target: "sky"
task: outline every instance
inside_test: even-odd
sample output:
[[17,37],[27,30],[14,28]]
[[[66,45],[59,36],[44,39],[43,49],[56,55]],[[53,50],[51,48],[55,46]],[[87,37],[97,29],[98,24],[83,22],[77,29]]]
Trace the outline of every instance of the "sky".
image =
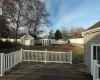
[[88,28],[100,20],[100,0],[41,0],[44,1],[47,11],[51,14],[50,15],[48,18],[51,23],[50,28],[51,29],[55,30],[57,29],[61,29],[62,27],[70,29],[70,28],[79,27],[84,27],[86,29]]

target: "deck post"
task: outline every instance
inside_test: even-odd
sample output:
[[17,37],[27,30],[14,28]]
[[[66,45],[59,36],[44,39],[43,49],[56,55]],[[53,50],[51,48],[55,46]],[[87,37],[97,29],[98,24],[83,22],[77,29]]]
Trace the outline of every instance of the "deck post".
[[4,74],[4,66],[5,68],[4,63],[4,57],[5,53],[1,53],[0,56],[0,76],[3,76]]
[[46,48],[45,50],[45,64],[46,62],[46,58],[47,54],[46,56],[47,50]]
[[71,54],[70,59],[70,64],[72,64],[72,50],[70,50],[70,56]]
[[20,52],[21,50],[21,56],[20,60],[22,61],[22,53],[23,49],[21,48]]

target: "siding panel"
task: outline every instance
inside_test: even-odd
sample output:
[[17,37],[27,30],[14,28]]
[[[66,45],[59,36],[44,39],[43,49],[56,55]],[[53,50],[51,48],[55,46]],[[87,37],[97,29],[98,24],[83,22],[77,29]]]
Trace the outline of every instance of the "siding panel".
[[100,44],[100,32],[95,32],[97,33],[93,33],[85,35],[84,36],[84,62],[87,67],[88,65],[88,67],[91,71],[91,44]]

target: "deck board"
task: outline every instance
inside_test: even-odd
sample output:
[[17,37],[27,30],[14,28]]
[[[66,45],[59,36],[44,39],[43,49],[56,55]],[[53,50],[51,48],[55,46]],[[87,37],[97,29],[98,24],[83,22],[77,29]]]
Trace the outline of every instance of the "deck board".
[[88,80],[90,79],[86,79],[88,78],[82,74],[77,68],[78,67],[81,65],[62,64],[54,63],[45,63],[47,64],[43,63],[27,62],[23,62],[16,66],[8,72],[2,77],[0,77],[0,80]]

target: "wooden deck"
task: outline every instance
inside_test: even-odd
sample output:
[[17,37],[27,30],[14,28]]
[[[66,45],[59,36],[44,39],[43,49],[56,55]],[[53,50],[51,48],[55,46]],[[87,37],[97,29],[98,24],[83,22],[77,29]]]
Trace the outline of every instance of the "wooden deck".
[[91,78],[86,77],[88,76],[82,75],[84,74],[77,69],[80,67],[84,67],[84,65],[75,64],[69,65],[71,64],[64,64],[50,63],[44,64],[46,63],[41,63],[27,62],[23,62],[16,66],[8,72],[2,77],[0,77],[0,80],[92,80],[92,76]]

